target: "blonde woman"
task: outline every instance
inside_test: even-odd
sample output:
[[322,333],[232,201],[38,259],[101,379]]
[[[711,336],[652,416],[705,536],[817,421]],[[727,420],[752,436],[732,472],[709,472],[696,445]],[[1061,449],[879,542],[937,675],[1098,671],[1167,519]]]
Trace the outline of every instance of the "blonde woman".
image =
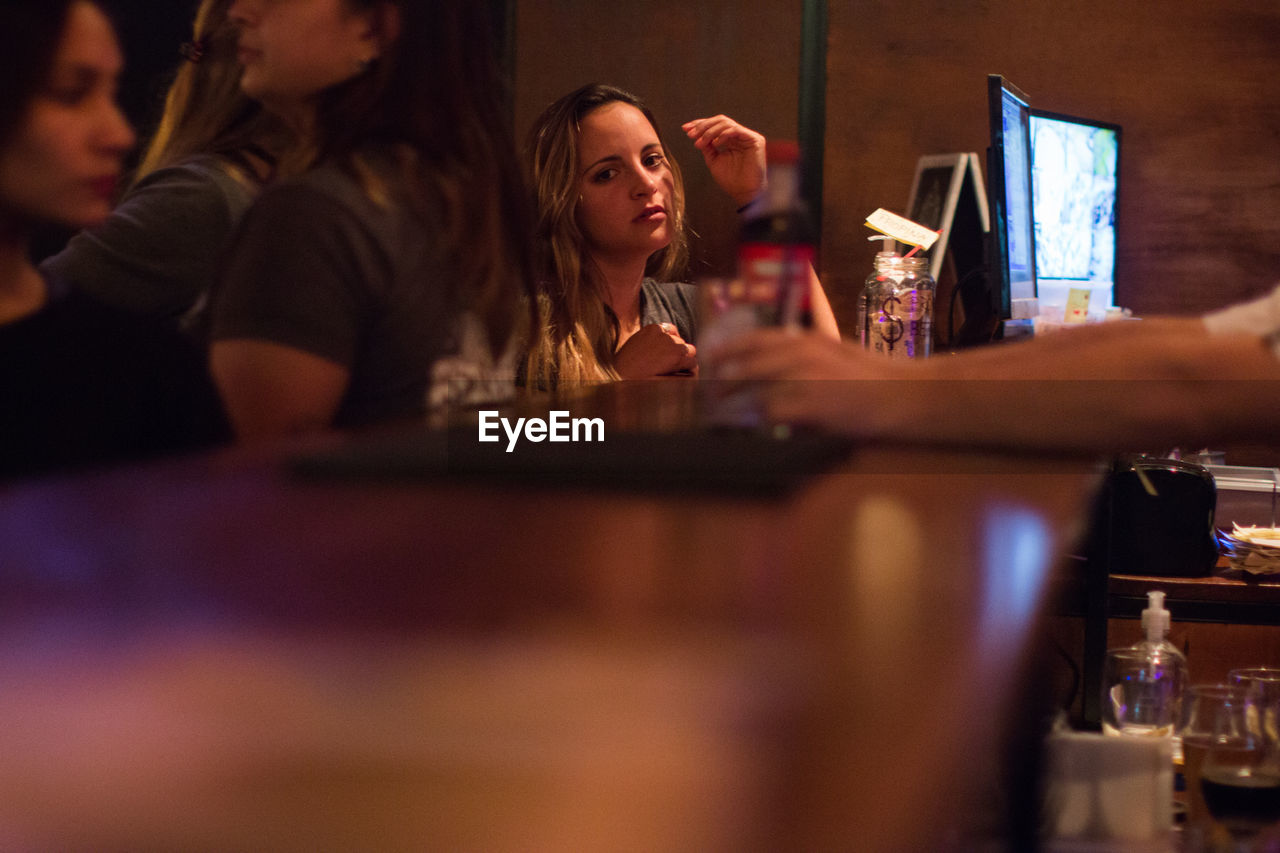
[[306,156],[300,138],[258,104],[240,93],[239,80],[242,70],[236,54],[236,31],[227,14],[232,0],[202,0],[195,17],[192,40],[182,46],[183,60],[167,93],[164,113],[133,177],[132,185],[105,223],[74,236],[63,251],[44,262],[43,267],[51,275],[105,303],[154,318],[185,318],[194,325],[213,283],[221,254],[233,231],[265,183],[282,172],[296,171],[294,163]]
[[[531,345],[525,367],[527,384],[537,387],[568,387],[572,384],[697,372],[697,288],[677,281],[684,272],[688,245],[683,186],[677,163],[669,157],[653,115],[636,96],[611,86],[592,84],[570,93],[549,106],[533,124],[525,152],[526,170],[535,198],[537,222],[535,233],[544,335]],[[701,153],[715,181],[740,208],[760,194],[765,178],[765,137],[722,115],[688,122],[682,127]],[[813,298],[815,320],[820,329],[837,335],[830,307],[815,279]]]

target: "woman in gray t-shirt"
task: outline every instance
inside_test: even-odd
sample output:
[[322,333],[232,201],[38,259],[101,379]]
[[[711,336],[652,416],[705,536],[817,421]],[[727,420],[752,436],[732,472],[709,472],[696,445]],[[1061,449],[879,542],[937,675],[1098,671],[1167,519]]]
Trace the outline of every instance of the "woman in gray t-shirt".
[[[537,211],[536,245],[544,250],[538,269],[546,291],[541,304],[547,334],[531,347],[525,370],[531,384],[542,386],[696,372],[696,287],[670,282],[683,273],[687,252],[684,194],[679,168],[669,157],[652,114],[636,96],[611,86],[591,83],[553,102],[533,124],[526,149],[526,169],[535,195]],[[741,207],[759,195],[765,180],[765,137],[722,115],[688,122],[682,127],[701,153],[716,183]],[[817,287],[813,300],[816,322],[834,333],[835,324],[825,297]]]

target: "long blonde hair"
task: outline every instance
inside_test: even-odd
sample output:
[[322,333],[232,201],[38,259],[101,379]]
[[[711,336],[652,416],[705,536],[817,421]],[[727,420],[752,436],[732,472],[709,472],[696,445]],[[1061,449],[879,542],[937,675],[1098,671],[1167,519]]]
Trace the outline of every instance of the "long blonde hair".
[[[167,92],[163,114],[133,177],[134,183],[154,171],[197,154],[220,155],[230,173],[244,181],[258,182],[243,155],[269,139],[274,140],[272,155],[278,155],[296,143],[281,122],[240,91],[241,65],[237,58],[237,28],[227,15],[233,0],[201,0],[194,22],[192,40],[183,45],[184,60],[177,70]],[[289,168],[276,168],[276,172],[293,172],[305,165],[310,156],[300,150],[289,159]]]
[[[591,83],[556,100],[533,122],[524,153],[526,176],[535,199],[535,262],[539,283],[538,305],[543,333],[530,341],[524,371],[528,385],[550,389],[574,384],[606,381],[619,378],[613,364],[619,330],[617,318],[607,306],[602,283],[592,268],[586,239],[577,220],[578,188],[578,143],[581,121],[593,111],[609,103],[622,102],[641,110],[662,142],[655,117],[637,97],[616,87]],[[683,274],[688,256],[683,183],[677,163],[668,157],[673,183],[672,242],[649,258],[645,273],[665,281]]]

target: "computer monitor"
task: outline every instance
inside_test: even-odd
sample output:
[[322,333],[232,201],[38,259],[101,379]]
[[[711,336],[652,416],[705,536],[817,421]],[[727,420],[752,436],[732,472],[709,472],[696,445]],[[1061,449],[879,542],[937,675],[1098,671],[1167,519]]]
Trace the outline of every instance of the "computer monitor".
[[1118,125],[1039,110],[1031,109],[1032,184],[1037,291],[1042,305],[1065,305],[1070,288],[1090,291],[1090,313],[1101,313],[1114,304],[1114,293],[1121,130]]
[[990,207],[990,274],[992,309],[1000,319],[1008,319],[1023,315],[1036,302],[1036,262],[1033,212],[1029,98],[1001,75],[988,75],[988,97],[991,146],[988,153],[988,199]]

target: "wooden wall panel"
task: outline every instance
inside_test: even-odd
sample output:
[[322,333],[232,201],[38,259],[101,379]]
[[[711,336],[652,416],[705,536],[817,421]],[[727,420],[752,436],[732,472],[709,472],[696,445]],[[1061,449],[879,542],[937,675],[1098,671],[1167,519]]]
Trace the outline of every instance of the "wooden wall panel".
[[733,203],[716,188],[706,172],[701,156],[681,132],[680,124],[695,117],[725,113],[771,137],[796,138],[802,0],[757,0],[746,4],[732,0],[609,0],[516,0],[515,127],[521,142],[532,120],[551,100],[589,82],[606,82],[628,89],[648,102],[661,124],[661,132],[685,176],[690,222],[699,235],[693,243],[693,274],[731,272],[738,225]]
[[823,264],[824,279],[843,306],[870,269],[872,253],[862,221],[874,208],[905,206],[915,160],[921,154],[986,150],[987,140],[985,75],[1001,72],[1027,92],[1036,107],[1117,122],[1124,127],[1117,301],[1141,314],[1201,312],[1264,290],[1280,278],[1280,97],[1274,83],[1280,39],[1280,5],[1246,0],[1164,0],[1121,4],[1111,0],[981,0],[952,3],[939,0],[830,0]]

